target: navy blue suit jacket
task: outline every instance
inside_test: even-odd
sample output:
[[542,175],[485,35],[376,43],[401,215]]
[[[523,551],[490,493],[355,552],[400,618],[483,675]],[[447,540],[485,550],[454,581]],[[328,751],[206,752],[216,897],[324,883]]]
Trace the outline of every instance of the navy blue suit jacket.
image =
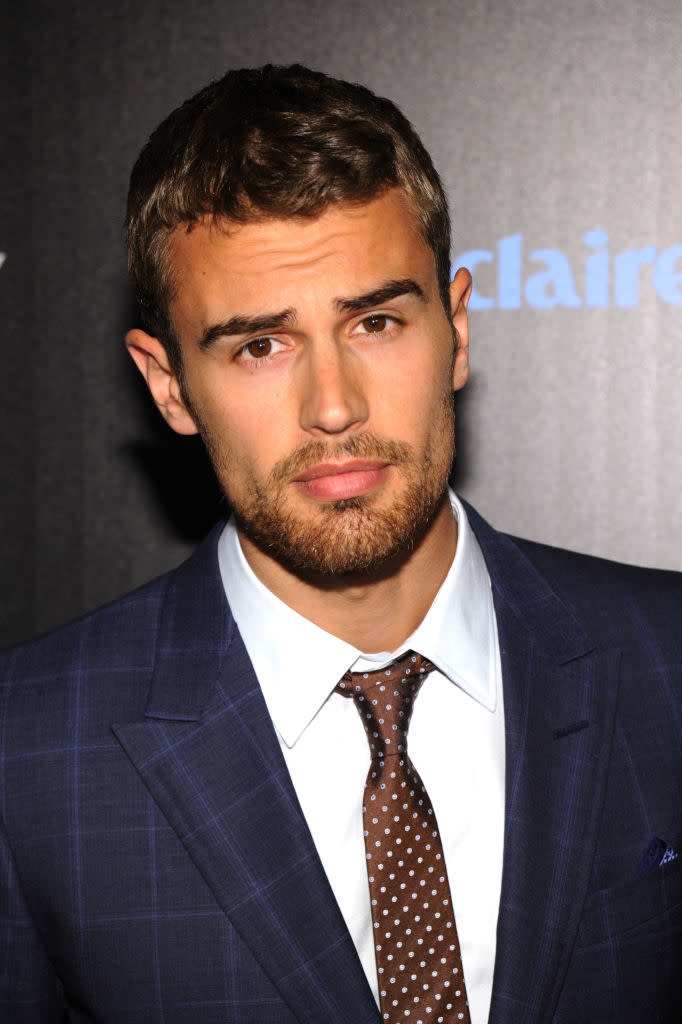
[[[9,1024],[69,1021],[105,1024],[296,1024],[380,1024],[378,1011],[300,810],[254,672],[225,600],[216,564],[216,531],[184,566],[103,610],[3,656],[0,665],[1,831],[0,1020]],[[654,836],[682,851],[682,576],[630,568],[511,539],[492,530],[472,510],[471,519],[491,573],[499,631],[505,696],[507,788],[503,877],[490,1022],[497,1023],[680,1022],[682,1000],[682,856],[637,875],[641,858]]]

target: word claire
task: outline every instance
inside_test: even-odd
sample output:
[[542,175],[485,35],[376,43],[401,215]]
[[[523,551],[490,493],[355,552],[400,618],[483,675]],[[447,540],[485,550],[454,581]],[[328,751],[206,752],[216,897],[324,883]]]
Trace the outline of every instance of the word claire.
[[601,230],[591,230],[584,235],[583,242],[589,251],[582,266],[583,295],[577,291],[574,269],[568,256],[560,250],[545,248],[533,249],[528,257],[529,264],[540,265],[539,269],[524,266],[523,238],[521,232],[504,238],[497,243],[496,250],[474,249],[461,254],[455,266],[465,266],[471,271],[475,282],[483,276],[476,270],[486,264],[495,264],[497,282],[496,295],[482,293],[480,283],[471,294],[470,306],[471,310],[504,309],[519,309],[523,304],[540,309],[558,307],[579,308],[636,307],[640,300],[640,286],[648,274],[658,297],[668,304],[682,305],[682,244],[659,251],[653,246],[630,249],[612,256],[608,248],[608,234]]

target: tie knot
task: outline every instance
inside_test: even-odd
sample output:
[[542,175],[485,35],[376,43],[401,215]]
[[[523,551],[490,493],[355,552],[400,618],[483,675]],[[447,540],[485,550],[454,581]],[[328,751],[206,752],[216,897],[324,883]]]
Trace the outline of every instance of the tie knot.
[[405,753],[407,748],[407,731],[411,717],[414,700],[427,673],[432,670],[433,664],[411,650],[400,658],[383,669],[366,673],[346,673],[336,688],[337,692],[354,699],[366,731],[373,759]]

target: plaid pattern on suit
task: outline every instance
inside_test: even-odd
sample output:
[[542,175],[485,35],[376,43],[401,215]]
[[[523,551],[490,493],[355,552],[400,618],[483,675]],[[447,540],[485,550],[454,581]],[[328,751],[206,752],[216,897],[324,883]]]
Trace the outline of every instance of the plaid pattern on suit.
[[[13,1024],[73,1021],[103,1024],[250,1022],[257,1024],[378,1024],[379,1015],[296,800],[251,664],[230,615],[218,575],[215,531],[184,566],[107,608],[2,656],[0,677],[1,857],[5,878],[0,905],[0,1020]],[[681,639],[682,576],[623,567],[498,535],[469,509],[493,582],[505,690],[507,793],[504,864],[491,1024],[679,1021],[682,1007],[682,857],[637,878],[637,867],[653,836],[682,847]]]

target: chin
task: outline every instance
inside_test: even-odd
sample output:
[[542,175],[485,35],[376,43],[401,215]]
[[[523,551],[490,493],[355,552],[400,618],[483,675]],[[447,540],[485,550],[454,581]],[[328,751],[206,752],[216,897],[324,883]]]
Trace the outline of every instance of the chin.
[[283,509],[281,502],[270,502],[260,508],[258,515],[252,515],[253,509],[235,509],[235,516],[241,532],[262,552],[298,575],[319,581],[327,577],[336,580],[356,576],[366,577],[382,574],[409,558],[425,537],[438,514],[448,481],[437,494],[428,496],[420,489],[418,502],[409,487],[401,500],[394,501],[386,507],[373,495],[343,499],[319,506],[314,516],[300,516],[289,509]]

